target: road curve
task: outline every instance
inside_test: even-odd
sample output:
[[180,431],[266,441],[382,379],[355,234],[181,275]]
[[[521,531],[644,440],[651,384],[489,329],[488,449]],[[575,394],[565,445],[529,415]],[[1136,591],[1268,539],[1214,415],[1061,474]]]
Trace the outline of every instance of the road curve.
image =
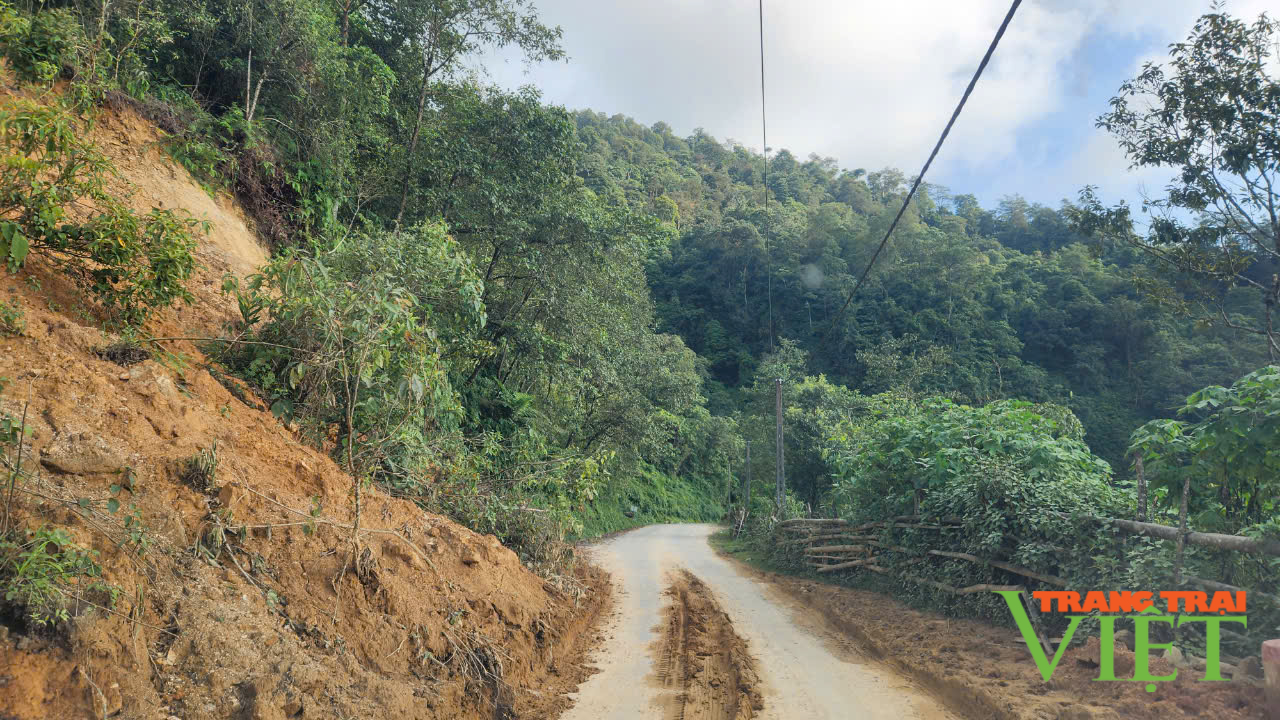
[[951,720],[955,717],[931,697],[891,670],[859,657],[818,620],[788,605],[783,598],[744,574],[710,548],[706,539],[719,528],[709,525],[661,525],[642,528],[611,539],[590,549],[592,559],[613,575],[618,600],[594,659],[601,671],[582,685],[563,720],[622,720],[663,718],[662,691],[652,665],[662,619],[663,593],[676,569],[685,568],[709,587],[741,637],[746,640],[761,680],[765,708],[754,717],[770,719]]

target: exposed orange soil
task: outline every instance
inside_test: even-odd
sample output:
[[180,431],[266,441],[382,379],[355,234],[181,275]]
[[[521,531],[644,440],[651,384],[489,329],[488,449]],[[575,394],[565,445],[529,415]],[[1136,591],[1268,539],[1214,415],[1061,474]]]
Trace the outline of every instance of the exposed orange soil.
[[[0,299],[19,302],[27,317],[24,336],[0,339],[0,376],[10,378],[0,408],[32,426],[23,466],[36,476],[20,484],[14,510],[29,528],[47,524],[67,529],[77,543],[97,551],[105,580],[121,591],[111,614],[79,604],[79,617],[57,632],[31,632],[12,616],[0,624],[0,718],[257,718],[474,718],[555,716],[567,702],[562,695],[590,672],[579,663],[594,620],[609,599],[607,579],[585,566],[546,579],[531,572],[493,536],[483,536],[371,488],[364,493],[362,554],[351,557],[351,479],[324,454],[302,443],[249,395],[243,403],[207,371],[204,357],[192,342],[171,343],[171,356],[122,367],[95,353],[114,339],[98,330],[93,310],[64,276],[37,258],[20,274],[0,273]],[[214,226],[200,248],[194,303],[164,311],[146,328],[154,336],[213,335],[235,314],[235,304],[219,293],[223,273],[248,274],[268,257],[231,201],[213,198],[158,150],[156,132],[130,110],[106,112],[92,134],[124,177],[116,186],[139,209],[162,207],[185,210]],[[216,443],[219,463],[213,489],[193,488],[178,479],[184,460]],[[143,555],[130,545],[121,520],[136,506],[150,546]],[[107,514],[106,503],[127,466],[137,478],[134,491],[120,491],[121,511]],[[314,498],[321,522],[307,533]],[[244,538],[225,530],[249,525]]]

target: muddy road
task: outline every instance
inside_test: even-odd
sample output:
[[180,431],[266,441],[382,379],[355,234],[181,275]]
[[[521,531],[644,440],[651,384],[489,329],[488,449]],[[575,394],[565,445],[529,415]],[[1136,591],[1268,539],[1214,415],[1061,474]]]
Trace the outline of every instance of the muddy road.
[[580,687],[573,707],[562,717],[566,720],[681,719],[803,718],[813,720],[858,718],[866,720],[950,720],[956,716],[906,678],[857,654],[834,630],[775,591],[756,582],[717,555],[706,540],[718,527],[707,525],[663,525],[643,528],[614,538],[591,549],[592,559],[613,575],[617,590],[614,616],[609,619],[594,659],[601,671]]

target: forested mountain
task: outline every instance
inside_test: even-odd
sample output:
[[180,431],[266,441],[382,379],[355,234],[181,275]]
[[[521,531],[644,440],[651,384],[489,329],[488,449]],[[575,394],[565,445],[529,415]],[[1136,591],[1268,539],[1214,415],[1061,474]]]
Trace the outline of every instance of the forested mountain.
[[[1192,391],[1207,384],[1226,383],[1266,361],[1265,347],[1222,327],[1198,327],[1185,316],[1142,296],[1142,284],[1170,282],[1132,246],[1101,243],[1072,231],[1072,203],[1057,210],[1008,196],[995,208],[983,209],[974,197],[931,185],[913,204],[868,281],[844,314],[839,313],[857,273],[862,271],[905,196],[908,177],[896,170],[846,170],[834,159],[811,155],[804,162],[785,149],[767,160],[739,145],[721,143],[701,132],[680,139],[664,123],[647,128],[625,117],[579,112],[576,120],[585,149],[580,174],[600,196],[623,197],[680,230],[676,240],[651,256],[647,270],[662,329],[677,334],[707,362],[709,389],[719,412],[739,407],[774,339],[790,339],[808,354],[807,372],[868,394],[899,388],[981,404],[1006,397],[1061,402],[1082,417],[1093,450],[1118,465],[1132,429],[1149,418],[1168,415]],[[1255,316],[1260,305],[1253,292],[1233,294],[1228,310]],[[770,196],[767,215],[762,191],[766,171]]]
[[[940,396],[979,406],[1008,398],[1060,403],[1080,415],[1091,450],[1124,469],[1130,432],[1149,419],[1168,416],[1198,387],[1232,380],[1268,362],[1267,344],[1230,326],[1264,324],[1263,284],[1277,269],[1276,258],[1260,252],[1238,267],[1222,262],[1198,284],[1142,248],[1124,210],[1101,208],[1090,194],[1054,209],[1009,196],[995,208],[931,184],[918,194],[867,282],[845,310],[846,297],[904,199],[909,178],[900,170],[844,169],[860,159],[758,153],[699,131],[682,138],[663,122],[647,128],[625,117],[547,106],[534,88],[511,91],[486,85],[467,69],[489,48],[514,48],[532,60],[561,58],[560,29],[546,26],[526,0],[168,0],[156,3],[0,3],[0,41],[9,71],[45,103],[5,110],[12,146],[49,148],[42,161],[75,177],[85,149],[57,131],[109,104],[133,107],[166,131],[165,150],[217,192],[238,196],[277,257],[246,284],[228,283],[244,315],[232,330],[243,342],[210,353],[363,480],[379,483],[536,553],[542,538],[660,519],[721,517],[741,474],[745,440],[756,440],[756,478],[771,476],[773,378],[786,381],[789,482],[801,499],[818,506],[832,475],[821,450],[836,423],[867,395]],[[134,256],[103,254],[97,225],[60,225],[59,205],[91,195],[92,182],[41,195],[34,166],[4,195],[3,222],[13,271],[29,252],[80,253],[110,267],[138,266],[168,275],[118,276],[92,287],[116,313],[115,325],[145,339],[149,310],[182,299],[183,237],[133,226]],[[1204,236],[1153,224],[1159,240],[1179,249]],[[1182,203],[1214,218],[1204,192]]]

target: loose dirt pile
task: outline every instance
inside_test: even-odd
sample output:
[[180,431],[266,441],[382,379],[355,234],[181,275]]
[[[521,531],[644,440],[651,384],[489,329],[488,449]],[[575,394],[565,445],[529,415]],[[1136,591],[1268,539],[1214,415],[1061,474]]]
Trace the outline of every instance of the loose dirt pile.
[[[1196,681],[1203,673],[1180,670],[1178,681],[1159,683],[1155,693],[1146,693],[1142,683],[1094,682],[1097,672],[1096,644],[1067,650],[1049,684],[1044,683],[1018,631],[914,610],[885,595],[748,569],[760,581],[769,583],[797,604],[797,611],[817,614],[841,641],[850,641],[863,654],[885,663],[924,686],[955,711],[973,718],[1000,720],[1179,720],[1186,718],[1236,720],[1264,718],[1262,689],[1241,682],[1211,683]],[[1154,675],[1169,674],[1173,669],[1162,659],[1152,659],[1151,670]],[[1117,674],[1123,677],[1124,651],[1117,649]]]
[[670,692],[663,699],[664,716],[669,720],[747,720],[763,707],[758,678],[744,641],[734,631],[729,618],[716,603],[707,587],[689,572],[683,570],[675,575],[671,587],[665,592],[670,602],[664,610],[665,625],[655,666],[659,683]]
[[[0,298],[22,307],[27,325],[23,336],[0,338],[0,375],[9,379],[0,408],[31,426],[23,466],[33,477],[20,483],[13,510],[25,527],[62,527],[81,547],[92,548],[117,599],[109,611],[86,604],[107,599],[97,594],[73,605],[74,620],[54,631],[40,630],[11,614],[0,618],[0,718],[11,719],[117,717],[155,719],[412,718],[552,717],[568,702],[561,697],[589,672],[579,664],[593,621],[608,600],[607,582],[598,572],[582,567],[546,579],[531,572],[493,536],[482,536],[374,489],[366,491],[361,550],[352,556],[350,480],[326,455],[304,444],[236,383],[220,376],[193,342],[168,343],[164,352],[137,355],[97,328],[95,312],[57,269],[36,258],[21,274],[0,273]],[[146,328],[152,336],[181,337],[215,335],[236,309],[219,291],[223,272],[245,275],[267,258],[232,202],[213,198],[158,150],[156,132],[131,111],[116,110],[100,119],[93,135],[122,172],[121,187],[135,206],[183,209],[214,224],[200,251],[195,303],[163,312]],[[207,483],[192,483],[187,461],[216,449],[216,469]]]

